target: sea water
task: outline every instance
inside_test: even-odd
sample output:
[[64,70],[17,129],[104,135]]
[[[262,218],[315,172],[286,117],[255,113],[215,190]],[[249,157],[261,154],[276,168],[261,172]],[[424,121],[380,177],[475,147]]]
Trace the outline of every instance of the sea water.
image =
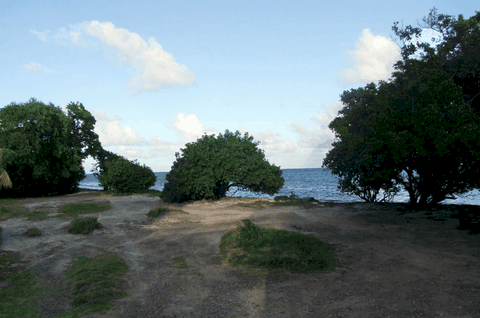
[[[284,186],[278,193],[273,196],[266,194],[258,194],[233,187],[227,192],[227,196],[240,197],[265,198],[272,199],[276,196],[290,196],[292,192],[299,197],[312,197],[317,200],[323,202],[341,203],[356,202],[366,202],[355,195],[344,194],[337,188],[339,178],[331,173],[330,170],[321,168],[305,168],[303,169],[282,169],[282,175],[285,180]],[[455,195],[456,200],[447,199],[441,202],[444,204],[463,204],[480,205],[480,191],[474,190],[461,195]],[[92,174],[87,174],[86,178],[80,182],[80,188],[93,189],[104,189],[99,186],[98,179]],[[166,180],[167,172],[156,172],[157,182],[151,189],[162,191]],[[392,202],[401,203],[407,203],[409,199],[408,193],[404,190],[402,190],[394,197]],[[377,201],[383,198],[382,191],[377,196]]]

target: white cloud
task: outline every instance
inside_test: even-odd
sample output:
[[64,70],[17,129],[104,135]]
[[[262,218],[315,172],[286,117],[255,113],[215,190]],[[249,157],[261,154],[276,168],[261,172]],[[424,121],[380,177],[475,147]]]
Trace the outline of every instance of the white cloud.
[[329,130],[328,126],[333,119],[338,116],[338,112],[342,109],[344,108],[344,104],[339,100],[335,100],[337,101],[333,101],[330,105],[322,104],[321,106],[323,110],[323,114],[317,115],[313,117],[311,117],[311,120],[315,122],[323,128],[325,128]]
[[158,146],[160,147],[173,144],[170,142],[168,142],[163,140],[159,137],[155,135],[151,137],[150,138],[150,145],[154,146]]
[[200,138],[206,133],[207,135],[216,134],[218,133],[212,129],[205,129],[198,119],[195,114],[191,114],[186,117],[183,113],[179,113],[176,118],[177,120],[173,123],[174,127],[178,130],[182,137],[184,137],[187,143],[192,142],[196,142],[198,138]]
[[261,141],[256,147],[265,151],[265,155],[272,155],[284,153],[292,153],[297,149],[295,145],[291,140],[287,139],[284,140],[280,138],[282,136],[279,134],[274,134],[270,129],[257,133],[253,133],[244,127],[240,127],[239,131],[241,134],[242,139],[246,131],[249,135],[254,137],[253,142]]
[[[54,36],[55,42],[66,45],[68,42],[84,48],[98,50],[98,43],[91,41],[85,41],[82,37],[82,30],[81,25],[70,25],[71,31],[67,31],[65,27],[59,29]],[[68,41],[66,42],[62,40]]]
[[32,72],[41,73],[57,73],[57,71],[44,67],[38,63],[32,61],[28,64],[24,65],[26,69]]
[[103,147],[115,145],[121,146],[132,145],[137,145],[145,143],[145,139],[138,136],[138,134],[128,125],[121,126],[119,122],[121,119],[118,115],[112,116],[107,113],[103,111],[97,110],[92,111],[94,116],[97,121],[94,131],[99,135],[99,139]]
[[331,149],[331,144],[334,139],[334,133],[327,127],[333,119],[338,116],[338,111],[344,107],[343,103],[340,101],[333,101],[330,105],[322,104],[323,112],[310,118],[310,120],[316,124],[314,129],[310,129],[301,123],[292,122],[290,125],[289,130],[294,132],[297,136],[297,144],[302,148],[317,148],[320,144],[324,148]]
[[317,168],[321,167],[323,163],[323,159],[325,158],[327,152],[328,152],[327,148],[331,148],[330,142],[326,142],[326,143],[318,145],[317,147],[313,149],[309,156],[304,158],[307,158],[303,164],[302,167],[307,168]]
[[140,37],[137,33],[131,32],[123,28],[116,28],[112,22],[106,22],[92,21],[83,23],[69,27],[73,30],[67,32],[65,28],[61,28],[55,36],[55,38],[58,42],[63,39],[69,39],[71,43],[79,46],[96,48],[96,43],[91,42],[87,44],[82,37],[83,32],[99,40],[103,45],[105,52],[110,53],[112,49],[117,56],[118,67],[122,64],[134,67],[136,73],[125,86],[132,96],[142,92],[156,92],[164,88],[177,85],[184,86],[190,86],[194,84],[196,80],[194,74],[188,70],[184,64],[177,63],[173,55],[165,51],[159,43],[152,37],[148,38],[148,43]]
[[393,65],[398,61],[403,59],[397,44],[389,39],[382,36],[374,36],[369,29],[364,29],[360,38],[356,45],[356,50],[347,52],[350,58],[354,63],[353,67],[340,70],[337,74],[337,83],[344,85],[361,82],[365,84],[372,82],[376,82],[380,80],[386,80],[391,77],[391,73],[395,71]]
[[60,107],[63,113],[67,116],[68,116],[68,112],[67,105],[70,103],[62,102],[60,103]]
[[97,121],[102,121],[109,122],[120,121],[123,119],[117,115],[112,116],[106,112],[99,110],[94,110],[94,116]]
[[30,32],[36,35],[37,35],[38,38],[43,42],[47,42],[46,35],[51,31],[39,32],[35,30],[30,30]]
[[[180,148],[184,148],[184,144],[180,145],[171,143],[169,142],[161,141],[159,137],[155,136],[154,136],[150,138],[150,145],[153,146],[149,148],[146,154],[144,154],[144,158],[172,157],[171,156],[176,152],[180,152]],[[154,141],[155,137],[158,140]]]

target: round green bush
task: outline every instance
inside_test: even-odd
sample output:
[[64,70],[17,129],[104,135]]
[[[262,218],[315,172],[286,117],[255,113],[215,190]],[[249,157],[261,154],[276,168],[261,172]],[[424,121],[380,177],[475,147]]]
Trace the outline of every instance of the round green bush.
[[284,185],[281,168],[269,163],[262,150],[257,148],[258,142],[253,142],[253,137],[245,133],[243,139],[238,131],[234,134],[226,130],[224,135],[220,134],[215,139],[215,135],[209,136],[205,135],[193,143],[187,143],[185,148],[181,150],[184,154],[175,153],[176,159],[171,170],[166,176],[166,181],[160,197],[164,202],[173,203],[180,203],[191,200],[195,201],[204,199],[211,200],[217,200],[223,198],[232,186],[257,193],[276,194]]
[[111,190],[115,192],[135,192],[142,189],[148,189],[156,184],[156,177],[151,168],[144,165],[142,167],[138,162],[130,161],[122,157],[105,163],[105,171],[97,177],[101,185],[106,190]]

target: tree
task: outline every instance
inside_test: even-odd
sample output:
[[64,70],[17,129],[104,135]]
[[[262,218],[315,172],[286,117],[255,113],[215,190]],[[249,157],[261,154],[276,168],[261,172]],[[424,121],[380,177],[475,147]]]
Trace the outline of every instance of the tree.
[[83,161],[89,154],[96,159],[99,151],[103,149],[99,140],[99,136],[94,131],[94,126],[96,122],[95,118],[91,114],[91,113],[84,108],[83,104],[78,102],[76,103],[71,102],[67,107],[68,116],[71,120],[67,128],[71,135],[74,144],[81,148],[80,156]]
[[388,155],[396,163],[396,167],[402,167],[408,178],[397,175],[395,179],[397,183],[402,184],[409,194],[410,198],[410,204],[423,206],[437,203],[447,199],[455,199],[454,194],[462,194],[471,190],[478,182],[479,147],[478,147],[479,117],[472,112],[468,104],[464,100],[464,95],[461,88],[454,81],[452,75],[447,72],[439,65],[438,60],[432,58],[428,61],[415,63],[418,67],[409,69],[401,79],[397,77],[396,83],[399,87],[397,96],[387,107],[390,115],[383,119],[385,123],[389,122],[391,129],[382,129],[376,128],[376,138],[383,140],[381,144],[389,145]]
[[[406,46],[401,50],[405,61],[399,61],[395,66],[399,71],[393,73],[393,78],[389,83],[381,82],[378,91],[368,95],[369,99],[355,99],[353,93],[343,92],[342,101],[352,104],[343,111],[347,115],[341,120],[335,119],[331,128],[336,128],[343,143],[337,143],[338,149],[333,150],[323,163],[344,172],[351,180],[356,177],[361,185],[377,183],[372,189],[377,190],[381,185],[394,186],[389,180],[393,180],[408,191],[411,205],[424,205],[435,204],[447,198],[454,199],[453,194],[461,194],[478,187],[480,178],[478,136],[480,129],[479,118],[472,103],[476,98],[475,91],[469,90],[460,79],[467,68],[461,70],[450,67],[455,64],[446,57],[456,55],[448,52],[447,47],[454,48],[453,45],[440,47],[438,56],[428,45],[422,44],[427,53],[421,60],[408,59],[407,56],[413,54],[416,49],[413,45]],[[469,49],[479,43],[470,39],[478,37],[478,33],[471,35],[464,34],[460,39],[469,39],[461,43],[462,57],[469,55],[474,56],[477,51]],[[420,28],[413,29],[409,26],[404,33],[394,30],[410,41],[412,35],[421,33]],[[352,125],[360,138],[347,141]],[[478,64],[470,64],[469,74],[478,74]],[[355,187],[347,178],[345,185]],[[362,122],[358,114],[367,114]],[[367,96],[367,93],[359,91],[359,96]],[[400,172],[408,174],[405,180]],[[361,134],[363,128],[368,134]],[[454,25],[454,29],[459,29],[459,25]]]
[[[411,108],[414,116],[418,116],[415,108],[420,106],[418,94],[426,101],[427,107],[420,111],[427,121],[433,135],[428,136],[425,144],[424,151],[419,153],[421,158],[413,156],[408,160],[412,162],[417,161],[417,170],[410,164],[410,169],[406,169],[407,176],[414,182],[403,182],[414,204],[422,205],[439,202],[446,198],[455,199],[451,194],[462,194],[479,187],[479,137],[480,97],[480,13],[466,21],[460,14],[458,22],[451,16],[437,15],[434,7],[427,18],[422,19],[428,27],[442,34],[444,41],[437,46],[436,51],[426,43],[417,43],[417,48],[423,48],[426,52],[420,61],[407,58],[418,50],[412,45],[404,46],[402,52],[405,62],[398,62],[395,68],[400,71],[392,73],[395,80],[409,96],[403,95],[402,102],[397,102],[404,115]],[[406,31],[400,30],[395,25],[392,29],[402,38],[410,40],[412,35],[421,36],[421,29],[408,27]],[[443,121],[433,121],[432,118],[443,115]],[[428,156],[436,151],[439,156]],[[423,126],[417,126],[417,132]],[[431,71],[424,71],[429,67]]]
[[270,164],[265,158],[264,152],[257,148],[258,143],[252,143],[253,136],[249,137],[247,132],[242,139],[238,130],[235,135],[227,130],[224,135],[220,134],[217,138],[205,135],[194,143],[187,143],[186,148],[182,149],[182,156],[175,152],[176,160],[166,178],[166,182],[160,198],[167,202],[182,202],[190,200],[213,199],[218,199],[225,197],[230,187],[235,186],[258,193],[260,192],[272,195],[276,193],[283,187],[284,181],[280,167]]
[[105,173],[107,169],[106,164],[107,162],[122,158],[124,158],[123,157],[107,150],[106,150],[102,148],[95,150],[93,157],[97,159],[97,162],[94,167],[91,171],[95,177],[99,178],[99,176]]
[[157,179],[151,168],[144,165],[142,167],[138,162],[130,161],[122,157],[106,162],[106,168],[105,172],[99,175],[98,179],[101,185],[105,189],[109,189],[115,192],[135,192],[142,189],[148,189],[154,185],[155,185]]
[[[4,189],[0,192],[2,196],[39,196],[57,193],[58,194],[72,193],[77,189],[80,181],[85,178],[85,172],[81,164],[82,160],[81,145],[72,135],[73,127],[72,120],[62,112],[59,107],[55,107],[51,102],[48,106],[31,97],[29,102],[22,104],[11,103],[0,110],[0,147],[12,150],[16,155],[15,161],[6,162],[2,168],[7,171],[13,185],[11,189]],[[81,137],[81,132],[76,134]]]
[[[427,59],[433,56],[439,59],[440,63],[448,73],[452,74],[455,83],[461,87],[465,96],[465,101],[478,115],[480,108],[480,13],[476,11],[476,15],[465,21],[461,13],[457,22],[453,16],[441,14],[437,14],[435,6],[431,11],[428,17],[422,19],[425,24],[422,28],[436,31],[442,35],[443,41],[432,38],[432,42],[441,42],[437,45],[436,50],[427,43],[421,43],[417,42],[417,47],[412,44],[406,45],[406,40],[411,41],[413,35],[417,38],[421,36],[422,30],[408,26],[404,29],[399,29],[397,21],[392,28],[396,34],[402,40],[404,44],[401,48],[403,59],[408,63],[413,61],[409,57],[414,54],[420,49],[423,49],[422,59]],[[394,76],[400,74],[405,68],[404,62],[400,61],[395,66],[401,72],[393,72]]]
[[343,116],[337,117],[329,124],[329,128],[335,132],[335,137],[341,140],[333,142],[334,147],[326,156],[323,163],[323,167],[327,167],[336,175],[340,176],[338,189],[345,193],[356,195],[368,202],[377,202],[377,196],[380,190],[384,190],[384,195],[380,202],[391,201],[399,189],[392,182],[393,174],[398,171],[390,170],[386,177],[378,178],[379,171],[384,171],[387,159],[382,149],[374,154],[365,141],[371,139],[374,133],[369,120],[377,111],[376,107],[381,107],[376,84],[372,83],[365,87],[344,92],[340,99],[346,106],[338,113]]

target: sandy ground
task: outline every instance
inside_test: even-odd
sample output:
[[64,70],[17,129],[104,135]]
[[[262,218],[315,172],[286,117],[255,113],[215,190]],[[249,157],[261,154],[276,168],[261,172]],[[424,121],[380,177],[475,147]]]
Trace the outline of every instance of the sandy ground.
[[[348,203],[342,204],[320,203],[309,209],[269,206],[261,210],[237,207],[237,203],[268,199],[234,198],[213,203],[201,202],[173,206],[181,209],[186,213],[172,213],[157,219],[149,219],[146,214],[152,209],[162,205],[160,198],[138,195],[120,198],[89,193],[78,193],[61,197],[36,199],[24,206],[31,211],[47,211],[52,217],[62,204],[76,202],[110,202],[113,209],[99,213],[99,222],[105,227],[85,236],[68,234],[66,229],[73,218],[51,219],[36,222],[28,221],[24,218],[15,218],[0,222],[3,232],[2,250],[22,253],[21,265],[27,268],[34,268],[40,284],[50,284],[57,287],[64,286],[63,273],[71,262],[82,256],[92,258],[106,251],[119,253],[131,269],[123,278],[129,285],[129,296],[116,301],[115,306],[105,316],[94,314],[90,317],[480,317],[480,235],[470,235],[457,229],[459,222],[446,210],[434,211],[428,217],[425,212],[400,214],[395,204]],[[246,217],[256,225],[299,232],[312,235],[334,246],[334,256],[349,263],[328,273],[312,274],[283,273],[278,276],[268,275],[257,276],[231,267],[222,260],[218,251],[221,236]],[[39,228],[44,235],[30,239],[22,235],[30,227]],[[68,310],[68,294],[56,295],[63,305],[56,308],[58,313]],[[53,307],[52,295],[46,293],[38,297],[45,306]],[[171,260],[176,257],[184,257],[189,268],[180,268]]]

